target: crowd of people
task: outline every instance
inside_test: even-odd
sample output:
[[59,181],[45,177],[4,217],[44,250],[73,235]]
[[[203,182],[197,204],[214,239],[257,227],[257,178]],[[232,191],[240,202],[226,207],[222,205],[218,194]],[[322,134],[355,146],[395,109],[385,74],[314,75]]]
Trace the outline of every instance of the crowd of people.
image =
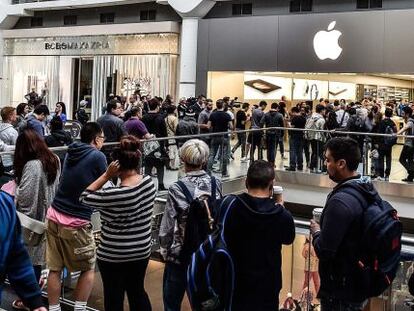
[[[73,142],[63,132],[63,124],[67,121],[64,103],[58,103],[52,119],[47,105],[39,105],[29,114],[27,104],[2,108],[3,130],[0,135],[4,150],[14,144],[13,179],[2,187],[0,204],[5,205],[0,228],[1,239],[0,274],[2,281],[7,274],[20,298],[12,303],[16,309],[44,311],[39,289],[45,284],[40,274],[42,266],[49,269],[47,285],[49,311],[60,311],[61,276],[63,269],[81,272],[75,291],[75,311],[84,310],[93,287],[96,262],[102,275],[105,310],[122,310],[126,292],[131,310],[151,310],[151,302],[143,286],[151,251],[151,218],[157,189],[151,177],[155,168],[159,191],[168,190],[168,195],[159,235],[162,256],[166,263],[162,286],[165,311],[179,311],[186,289],[189,259],[186,251],[186,231],[191,218],[187,217],[194,200],[202,200],[206,197],[219,209],[224,195],[220,179],[213,176],[214,167],[224,176],[228,175],[228,163],[241,147],[241,161],[251,160],[246,179],[246,193],[236,196],[226,227],[227,245],[234,261],[235,285],[232,295],[233,310],[276,310],[279,306],[279,293],[282,287],[281,246],[293,244],[295,228],[292,216],[283,206],[283,200],[275,202],[273,194],[277,148],[284,159],[284,135],[289,135],[290,171],[304,169],[303,153],[308,167],[315,172],[325,171],[338,185],[328,200],[320,223],[312,222],[311,231],[314,256],[319,258],[320,279],[317,283],[322,310],[362,310],[369,296],[361,287],[366,286],[353,256],[344,258],[343,254],[358,254],[361,231],[360,222],[364,209],[360,196],[378,199],[378,195],[370,181],[356,173],[366,147],[364,132],[391,134],[369,141],[379,154],[375,170],[378,177],[388,178],[391,168],[389,160],[396,133],[413,133],[412,109],[408,104],[400,110],[407,123],[400,130],[391,119],[395,110],[390,104],[383,107],[371,101],[352,103],[321,101],[313,110],[305,103],[300,103],[287,112],[286,98],[272,105],[266,112],[267,103],[263,101],[251,109],[247,102],[240,105],[226,97],[215,103],[201,95],[196,99],[183,99],[175,106],[170,95],[166,100],[131,97],[126,108],[115,96],[108,101],[105,114],[95,122],[85,122],[80,133],[80,141]],[[33,240],[33,235],[23,235],[25,247],[19,238],[22,229],[13,209],[31,219],[45,223],[45,239]],[[406,139],[400,159],[409,174],[405,181],[414,181],[413,161],[414,147],[411,139]],[[185,175],[167,189],[164,183],[164,169],[176,170],[182,164]],[[91,216],[94,210],[99,211],[101,218],[101,241],[97,249],[92,231]],[[53,154],[47,147],[69,145],[65,158]],[[244,130],[248,127],[255,130],[247,135],[237,131],[237,144],[230,148],[232,130]],[[103,142],[120,142],[116,148],[106,148]],[[184,139],[179,136],[200,134],[199,139]],[[266,147],[268,161],[263,161],[263,140]],[[150,140],[155,137],[167,139],[162,141]],[[348,136],[337,131],[352,132]],[[259,159],[255,161],[256,149]]]

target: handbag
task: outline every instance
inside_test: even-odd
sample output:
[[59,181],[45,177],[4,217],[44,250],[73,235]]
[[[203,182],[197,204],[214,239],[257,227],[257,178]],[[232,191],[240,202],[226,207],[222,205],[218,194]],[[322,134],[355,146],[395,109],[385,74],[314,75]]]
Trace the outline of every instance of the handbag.
[[17,210],[17,214],[21,223],[23,240],[26,246],[31,246],[31,247],[40,245],[43,240],[44,240],[45,236],[45,223],[41,221],[36,220],[18,211]]
[[143,152],[145,156],[148,156],[154,153],[158,150],[160,149],[160,143],[157,141],[144,141],[143,144]]

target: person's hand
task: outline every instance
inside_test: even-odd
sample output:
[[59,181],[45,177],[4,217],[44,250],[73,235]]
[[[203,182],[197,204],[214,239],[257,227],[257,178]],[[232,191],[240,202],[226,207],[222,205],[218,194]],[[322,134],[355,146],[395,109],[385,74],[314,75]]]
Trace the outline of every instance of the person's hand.
[[48,310],[44,307],[40,307],[40,308],[35,309],[32,311],[46,311]]
[[312,237],[317,231],[318,233],[321,229],[320,230],[320,225],[313,219],[311,219],[310,224],[310,230]]
[[111,162],[105,173],[106,176],[109,181],[111,179],[118,176],[119,174],[120,165],[118,160]]

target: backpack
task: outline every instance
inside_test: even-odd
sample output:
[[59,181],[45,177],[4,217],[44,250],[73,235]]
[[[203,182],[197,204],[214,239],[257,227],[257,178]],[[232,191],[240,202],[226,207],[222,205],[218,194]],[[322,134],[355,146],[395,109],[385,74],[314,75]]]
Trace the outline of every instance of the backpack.
[[354,122],[352,124],[351,122],[350,131],[353,132],[364,132],[365,126],[365,121],[364,119],[360,117],[356,117]]
[[187,291],[192,310],[197,311],[224,311],[231,310],[235,276],[234,265],[232,257],[227,247],[225,234],[226,220],[230,212],[237,197],[230,195],[225,198],[220,207],[220,214],[217,228],[204,242],[192,256],[187,272]]
[[17,226],[17,232],[15,231],[16,223],[18,223],[14,201],[13,197],[9,194],[3,191],[0,191],[0,217],[2,225],[0,229],[0,283],[2,284],[5,278],[6,274],[6,262],[9,255],[12,241],[15,234],[20,234],[20,225]]
[[[305,129],[318,130],[317,123],[318,122],[320,118],[311,117],[306,120]],[[317,140],[323,136],[323,133],[311,131],[305,131],[305,139],[310,140]]]
[[390,135],[386,137],[384,137],[384,145],[390,147],[396,144],[397,142],[397,138],[398,137],[394,136],[394,131],[392,126],[388,125],[387,125],[384,131],[384,134]]
[[[390,286],[396,275],[397,270],[400,265],[401,249],[402,224],[399,219],[397,211],[392,207],[390,203],[379,198],[374,201],[367,200],[361,192],[357,191],[357,198],[363,206],[362,225],[363,231],[361,237],[361,247],[357,264],[361,273],[361,281],[364,285],[360,287],[366,290],[365,294],[366,298],[379,296]],[[348,191],[349,186],[341,191],[355,196],[355,191]]]
[[89,120],[89,117],[85,110],[81,108],[82,109],[79,109],[76,113],[76,118],[82,125],[86,124]]
[[177,183],[183,192],[189,205],[187,212],[183,243],[180,255],[180,262],[187,265],[192,255],[205,240],[209,234],[211,234],[215,230],[216,198],[217,186],[215,177],[211,176],[211,196],[202,196],[194,199],[192,195],[184,183],[180,179]]

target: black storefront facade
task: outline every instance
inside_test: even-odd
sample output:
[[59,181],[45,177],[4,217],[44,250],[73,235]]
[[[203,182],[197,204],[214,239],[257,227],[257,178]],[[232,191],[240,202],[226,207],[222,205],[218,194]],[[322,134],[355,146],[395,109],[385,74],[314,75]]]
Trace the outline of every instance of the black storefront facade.
[[[392,99],[394,95],[405,100],[412,99],[414,64],[414,31],[412,31],[412,21],[414,17],[414,10],[386,10],[382,11],[348,12],[341,13],[284,15],[276,16],[259,16],[218,19],[205,19],[200,22],[199,33],[197,75],[197,93],[204,93],[216,99],[222,92],[213,89],[234,80],[238,80],[238,91],[228,96],[241,96],[241,100],[252,99],[260,93],[246,96],[247,80],[262,75],[284,77],[291,80],[285,94],[293,100],[306,99],[295,95],[294,88],[298,85],[294,80],[295,76],[311,86],[316,81],[326,81],[317,85],[321,88],[320,98],[325,93],[331,95],[355,85],[355,97],[362,95],[361,86],[375,85],[376,89],[373,94],[386,92],[387,86],[391,93],[382,97]],[[267,88],[269,83],[283,88],[285,81],[274,80],[280,84],[270,82],[265,79],[261,86]],[[323,85],[333,79],[332,86],[340,91],[331,91],[331,85]],[[269,99],[273,97],[266,90],[264,98]],[[229,74],[226,79],[216,73]],[[351,91],[346,98],[351,100]],[[276,92],[273,99],[281,94]]]

